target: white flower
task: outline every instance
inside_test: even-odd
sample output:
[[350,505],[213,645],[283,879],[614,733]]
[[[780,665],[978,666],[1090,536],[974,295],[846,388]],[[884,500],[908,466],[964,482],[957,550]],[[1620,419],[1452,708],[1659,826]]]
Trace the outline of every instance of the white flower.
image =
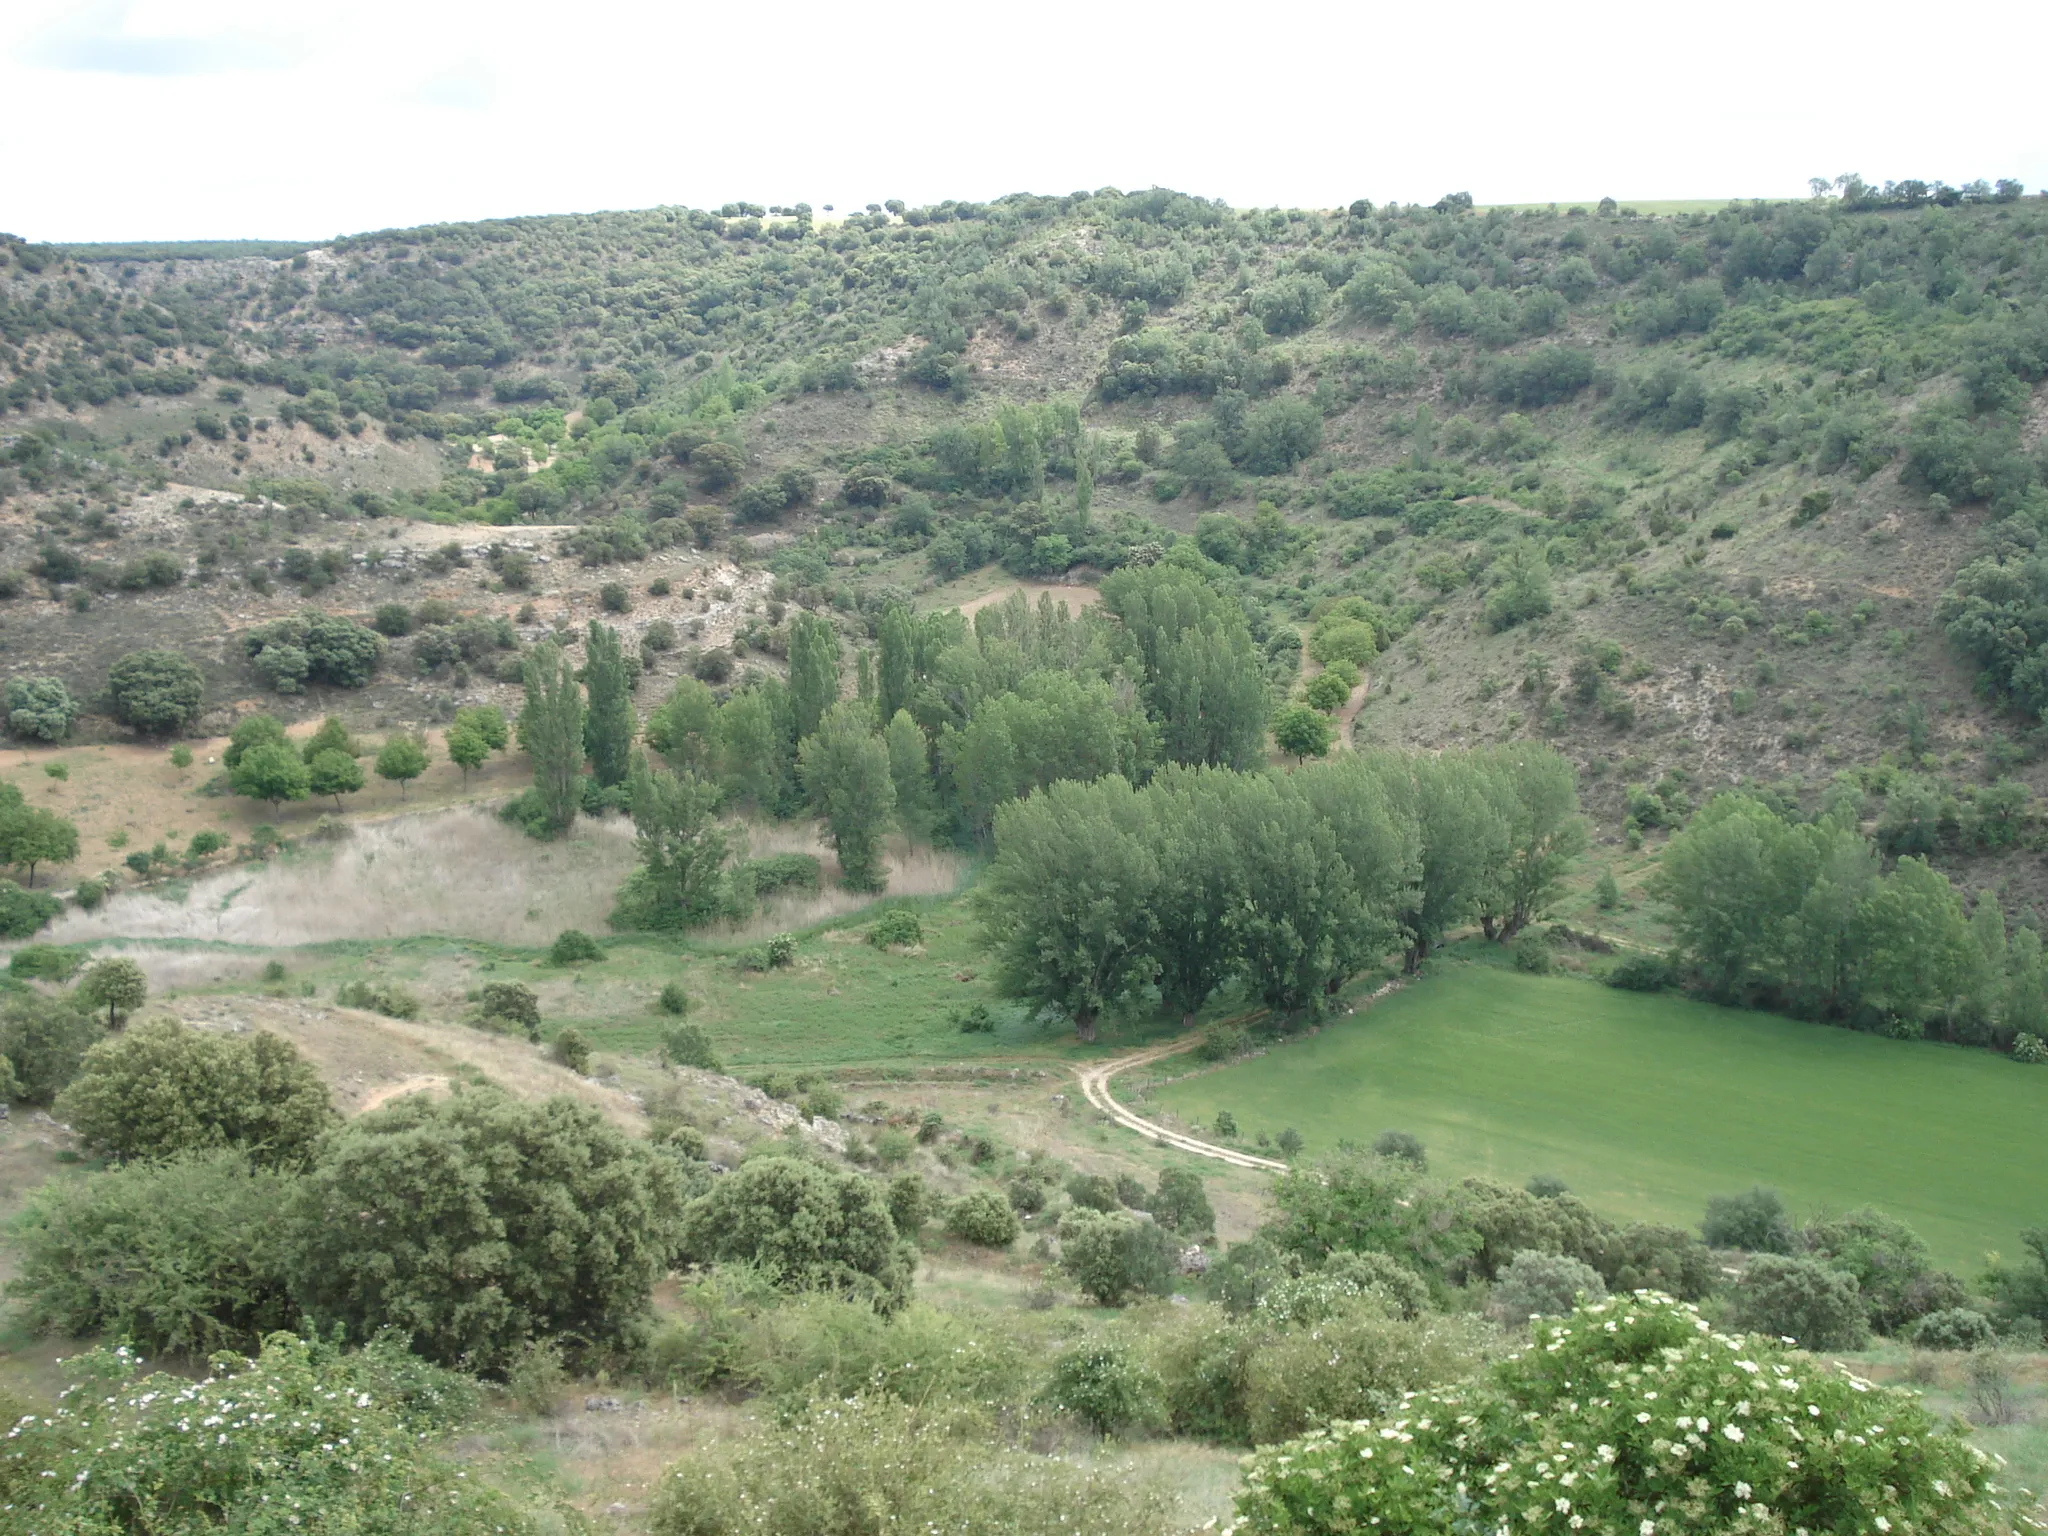
[[1735,1485],[1735,1494],[1738,1500],[1746,1502],[1751,1498],[1752,1486],[1745,1481],[1738,1481]]
[[1636,1421],[1640,1424],[1646,1424],[1650,1422],[1651,1416],[1648,1412],[1640,1412],[1636,1417]]
[[1602,1444],[1596,1448],[1596,1452],[1603,1463],[1612,1464],[1616,1457],[1616,1449],[1610,1445]]
[[1878,1529],[1882,1532],[1889,1532],[1891,1528],[1891,1524],[1887,1518],[1881,1515],[1876,1517],[1875,1522]]
[[1732,1442],[1741,1442],[1744,1438],[1744,1433],[1740,1428],[1732,1425],[1724,1425],[1722,1431],[1723,1435]]
[[1645,1518],[1639,1525],[1639,1536],[1655,1536],[1655,1522]]
[[1554,1507],[1559,1514],[1568,1514],[1571,1510],[1571,1502],[1568,1498],[1560,1497],[1554,1500]]

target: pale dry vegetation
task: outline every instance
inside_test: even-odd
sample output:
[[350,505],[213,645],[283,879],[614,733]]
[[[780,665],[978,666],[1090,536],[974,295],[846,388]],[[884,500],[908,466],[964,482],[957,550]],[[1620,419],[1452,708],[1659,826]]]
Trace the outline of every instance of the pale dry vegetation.
[[573,837],[554,843],[537,843],[483,810],[468,808],[359,824],[355,835],[329,849],[308,848],[255,869],[233,868],[197,880],[178,895],[139,890],[118,895],[97,912],[69,911],[47,934],[52,943],[92,942],[112,938],[185,939],[272,946],[438,934],[526,945],[545,943],[565,927],[602,931],[616,891],[632,864],[631,828],[624,820],[581,821]]

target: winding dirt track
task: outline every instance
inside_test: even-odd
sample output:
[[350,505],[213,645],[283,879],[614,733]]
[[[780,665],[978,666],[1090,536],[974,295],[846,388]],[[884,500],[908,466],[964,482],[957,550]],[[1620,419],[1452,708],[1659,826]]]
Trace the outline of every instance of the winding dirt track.
[[[1120,1073],[1191,1049],[1200,1042],[1197,1038],[1183,1038],[1077,1070],[1083,1092],[1088,1102],[1124,1127],[1161,1144],[1240,1167],[1275,1172],[1288,1172],[1289,1163],[1210,1143],[1160,1126],[1120,1104],[1110,1091],[1110,1081]],[[1365,1009],[1407,984],[1409,978],[1404,976],[1385,982],[1356,1006]]]
[[1145,1049],[1125,1056],[1078,1069],[1082,1091],[1089,1103],[1111,1117],[1117,1123],[1141,1135],[1177,1149],[1240,1167],[1276,1172],[1287,1171],[1288,1163],[1220,1146],[1170,1130],[1144,1118],[1120,1104],[1110,1092],[1110,1080],[1119,1073],[1192,1048],[1198,1041],[1188,1038]]

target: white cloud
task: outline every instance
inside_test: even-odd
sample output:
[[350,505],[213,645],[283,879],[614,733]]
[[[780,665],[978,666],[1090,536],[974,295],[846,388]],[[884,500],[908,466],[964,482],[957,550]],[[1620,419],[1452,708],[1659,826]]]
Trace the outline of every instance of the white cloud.
[[[1809,175],[2048,178],[2048,134],[2024,91],[2003,88],[1996,61],[1946,65],[1915,44],[1932,23],[1923,9],[1732,0],[1710,11],[1598,1],[1561,9],[1483,0],[1460,7],[1142,5],[1054,0],[1023,11],[916,1],[711,7],[371,0],[345,7],[278,7],[273,0],[136,0],[82,7],[59,0],[18,0],[0,11],[0,147],[9,168],[0,225],[43,240],[316,235],[433,220],[727,199],[848,205],[1160,183],[1246,205],[1425,199],[1462,187],[1484,201],[1800,194]],[[1991,0],[1960,0],[1937,19],[1942,39],[1996,39],[2000,58],[2026,57],[2042,40],[2038,14]]]

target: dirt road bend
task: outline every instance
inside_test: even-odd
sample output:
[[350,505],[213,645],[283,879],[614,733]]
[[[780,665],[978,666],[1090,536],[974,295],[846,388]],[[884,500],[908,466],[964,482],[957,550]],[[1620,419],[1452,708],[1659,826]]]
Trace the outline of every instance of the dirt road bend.
[[1077,1069],[1083,1093],[1090,1104],[1111,1117],[1117,1123],[1141,1135],[1177,1149],[1237,1166],[1276,1172],[1287,1171],[1287,1163],[1210,1143],[1163,1127],[1122,1106],[1111,1094],[1110,1081],[1122,1072],[1192,1048],[1197,1043],[1196,1039],[1178,1040]]
[[[1111,1079],[1124,1072],[1194,1048],[1200,1042],[1198,1037],[1170,1041],[1111,1060],[1076,1068],[1086,1101],[1124,1127],[1165,1145],[1240,1167],[1276,1172],[1289,1171],[1286,1162],[1214,1144],[1171,1130],[1141,1116],[1119,1103],[1110,1090]],[[1386,981],[1358,1005],[1367,1008],[1406,984],[1408,977]]]

